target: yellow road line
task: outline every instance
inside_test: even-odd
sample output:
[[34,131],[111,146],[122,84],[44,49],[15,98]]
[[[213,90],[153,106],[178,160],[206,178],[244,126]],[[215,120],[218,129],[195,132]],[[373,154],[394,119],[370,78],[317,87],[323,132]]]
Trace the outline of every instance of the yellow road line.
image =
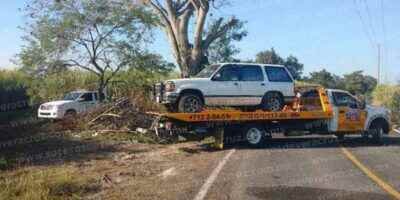
[[371,179],[377,184],[384,190],[395,198],[395,199],[400,200],[400,193],[396,190],[388,183],[383,180],[376,175],[369,169],[364,165],[349,151],[346,148],[342,147],[341,148],[342,152],[346,155],[346,157],[350,160],[362,171]]

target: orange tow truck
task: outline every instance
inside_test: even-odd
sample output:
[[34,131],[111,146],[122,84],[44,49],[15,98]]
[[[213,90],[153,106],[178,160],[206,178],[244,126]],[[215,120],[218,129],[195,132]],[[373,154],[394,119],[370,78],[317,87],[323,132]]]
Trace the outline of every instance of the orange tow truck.
[[358,134],[373,141],[379,141],[382,136],[390,132],[390,113],[386,108],[369,106],[346,91],[333,89],[327,89],[317,86],[306,86],[302,87],[296,87],[297,96],[292,105],[286,105],[282,111],[276,112],[270,112],[259,110],[245,111],[233,109],[211,109],[196,113],[151,113],[159,117],[155,126],[157,132],[163,131],[172,134],[185,134],[189,132],[201,136],[209,136],[210,134],[215,137],[215,146],[219,148],[224,148],[224,142],[234,137],[242,139],[252,146],[260,146],[277,132],[286,134],[293,131],[314,134],[335,134],[339,139],[343,139],[346,134]]

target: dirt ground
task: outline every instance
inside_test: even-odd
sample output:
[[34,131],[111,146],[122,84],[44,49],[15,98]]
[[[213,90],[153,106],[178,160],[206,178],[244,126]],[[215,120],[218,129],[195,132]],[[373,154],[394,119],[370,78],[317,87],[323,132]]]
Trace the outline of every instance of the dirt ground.
[[[95,131],[80,132],[68,131],[40,133],[34,130],[19,130],[12,135],[13,130],[4,135],[0,143],[0,199],[177,199],[181,198],[186,199],[182,194],[193,196],[202,184],[205,177],[223,152],[214,152],[205,142],[189,142],[173,144],[158,144],[148,139],[145,143],[141,143],[147,139],[138,133],[127,132],[109,133],[99,133]],[[32,196],[28,194],[37,194],[39,189],[41,195]]]

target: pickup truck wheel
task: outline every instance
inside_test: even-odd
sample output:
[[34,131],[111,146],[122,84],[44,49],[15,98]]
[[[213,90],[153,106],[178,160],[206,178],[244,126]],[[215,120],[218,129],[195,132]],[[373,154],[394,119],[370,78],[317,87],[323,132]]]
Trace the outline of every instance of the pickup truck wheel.
[[265,130],[259,126],[249,126],[244,129],[244,135],[247,142],[250,146],[255,147],[261,147],[265,140]]
[[283,100],[281,95],[277,93],[267,93],[264,97],[261,104],[262,110],[277,112],[277,111],[281,111],[283,107]]
[[199,96],[195,94],[190,94],[183,94],[179,100],[178,105],[178,111],[180,112],[189,113],[193,113],[200,112],[203,108],[203,102]]
[[75,117],[77,113],[75,113],[77,112],[73,110],[69,110],[65,113],[64,117],[67,118],[71,118]]

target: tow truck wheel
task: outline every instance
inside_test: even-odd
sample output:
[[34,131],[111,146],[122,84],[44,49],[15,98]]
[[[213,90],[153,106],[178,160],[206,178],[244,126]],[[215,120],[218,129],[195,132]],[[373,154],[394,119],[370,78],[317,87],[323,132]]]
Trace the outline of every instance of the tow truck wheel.
[[370,129],[370,133],[372,136],[372,142],[377,143],[381,142],[382,137],[384,133],[384,130],[382,125],[378,123],[374,124]]
[[259,147],[264,143],[265,139],[265,131],[262,127],[258,126],[249,126],[244,129],[244,135],[248,144],[253,147]]
[[345,134],[335,134],[335,135],[339,141],[343,141],[344,140]]

